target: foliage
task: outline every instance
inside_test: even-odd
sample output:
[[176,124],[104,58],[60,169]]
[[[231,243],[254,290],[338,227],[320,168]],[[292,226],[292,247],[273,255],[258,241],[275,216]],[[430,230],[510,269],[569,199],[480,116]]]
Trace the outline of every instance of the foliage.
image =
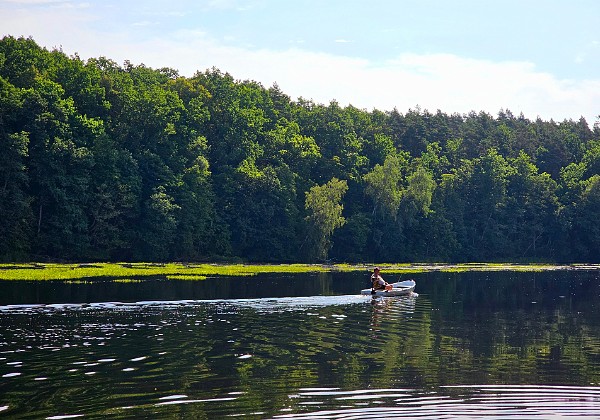
[[405,159],[394,154],[391,154],[386,157],[383,165],[376,164],[372,171],[364,176],[365,185],[364,192],[373,199],[373,212],[374,216],[378,212],[385,216],[395,220],[402,196],[403,192],[401,182],[403,179],[402,169],[405,164]]
[[343,206],[341,201],[348,188],[346,181],[333,178],[328,182],[320,186],[313,186],[306,194],[305,208],[309,213],[306,219],[308,226],[308,235],[307,235],[309,250],[310,258],[326,259],[330,246],[330,238],[336,228],[343,226],[345,219],[342,215]]
[[598,195],[600,168],[600,121],[591,128],[586,121],[532,121],[502,109],[496,117],[482,111],[461,115],[429,112],[418,107],[407,112],[358,109],[336,103],[319,104],[303,99],[292,100],[276,85],[266,88],[254,81],[241,81],[215,68],[184,78],[171,68],[155,69],[126,62],[122,66],[105,57],[83,60],[39,47],[32,39],[5,37],[0,40],[0,260],[9,261],[140,261],[237,259],[268,262],[313,261],[331,256],[344,261],[562,261],[599,262]]

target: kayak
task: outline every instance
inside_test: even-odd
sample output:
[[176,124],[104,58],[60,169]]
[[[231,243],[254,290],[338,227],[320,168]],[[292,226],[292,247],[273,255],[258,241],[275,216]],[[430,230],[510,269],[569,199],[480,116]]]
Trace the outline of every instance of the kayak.
[[416,284],[414,280],[407,280],[400,282],[392,283],[393,288],[390,290],[380,290],[373,293],[371,288],[361,290],[361,295],[384,296],[390,296],[388,297],[406,295],[410,294],[414,291]]

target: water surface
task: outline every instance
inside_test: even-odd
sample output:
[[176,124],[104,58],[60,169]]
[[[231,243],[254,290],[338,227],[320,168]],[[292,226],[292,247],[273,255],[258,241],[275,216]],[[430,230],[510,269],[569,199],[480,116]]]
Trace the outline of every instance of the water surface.
[[131,284],[106,280],[89,283],[37,282],[0,282],[0,416],[19,418],[57,418],[110,416],[117,418],[223,418],[227,417],[264,418],[555,418],[559,416],[600,417],[600,314],[597,306],[600,290],[597,271],[566,272],[540,273],[430,273],[416,276],[418,296],[374,300],[356,293],[365,285],[367,274],[271,275],[198,281],[169,281],[157,278]]

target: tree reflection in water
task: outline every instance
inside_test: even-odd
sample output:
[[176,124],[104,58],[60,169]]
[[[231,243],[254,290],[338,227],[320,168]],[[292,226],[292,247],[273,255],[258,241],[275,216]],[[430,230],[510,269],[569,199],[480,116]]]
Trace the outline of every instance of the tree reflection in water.
[[[533,273],[432,273],[415,276],[419,296],[377,299],[357,294],[364,285],[364,276],[337,274],[301,277],[261,277],[218,282],[156,282],[156,291],[150,282],[140,289],[140,302],[121,298],[133,296],[134,287],[107,284],[88,290],[103,291],[84,303],[9,305],[0,306],[0,411],[11,417],[47,417],[65,415],[211,418],[253,413],[259,418],[334,410],[360,416],[363,410],[392,416],[409,407],[427,407],[428,398],[448,413],[471,412],[485,400],[497,408],[498,399],[512,399],[530,411],[526,393],[533,394],[558,413],[570,404],[563,399],[568,394],[577,395],[579,405],[598,398],[597,385],[600,381],[600,313],[596,307],[600,289],[597,272]],[[39,296],[38,292],[11,290],[1,283],[2,296]],[[70,288],[68,296],[82,297],[86,291]],[[59,291],[44,296],[58,299]],[[523,418],[532,412],[516,410]],[[486,387],[503,385],[497,392]],[[552,399],[553,391],[564,400]],[[557,390],[540,384],[559,386]]]

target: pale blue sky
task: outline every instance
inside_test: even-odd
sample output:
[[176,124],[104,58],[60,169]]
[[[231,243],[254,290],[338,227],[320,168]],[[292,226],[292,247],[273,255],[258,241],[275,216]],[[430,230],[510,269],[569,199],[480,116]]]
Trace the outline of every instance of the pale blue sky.
[[592,125],[600,113],[600,0],[505,0],[501,2],[478,0],[374,0],[366,1],[344,0],[252,0],[152,1],[0,0],[0,26],[3,35],[31,36],[40,44],[50,48],[60,45],[67,54],[79,53],[82,58],[105,56],[121,63],[125,60],[154,67],[173,67],[186,77],[214,66],[230,73],[236,78],[257,80],[267,87],[275,82],[294,99],[299,96],[324,103],[334,98],[344,105],[350,103],[361,108],[387,110],[397,107],[400,113],[419,105],[424,109],[463,113],[484,110],[494,115],[502,108],[534,118],[559,120],[584,116]]

